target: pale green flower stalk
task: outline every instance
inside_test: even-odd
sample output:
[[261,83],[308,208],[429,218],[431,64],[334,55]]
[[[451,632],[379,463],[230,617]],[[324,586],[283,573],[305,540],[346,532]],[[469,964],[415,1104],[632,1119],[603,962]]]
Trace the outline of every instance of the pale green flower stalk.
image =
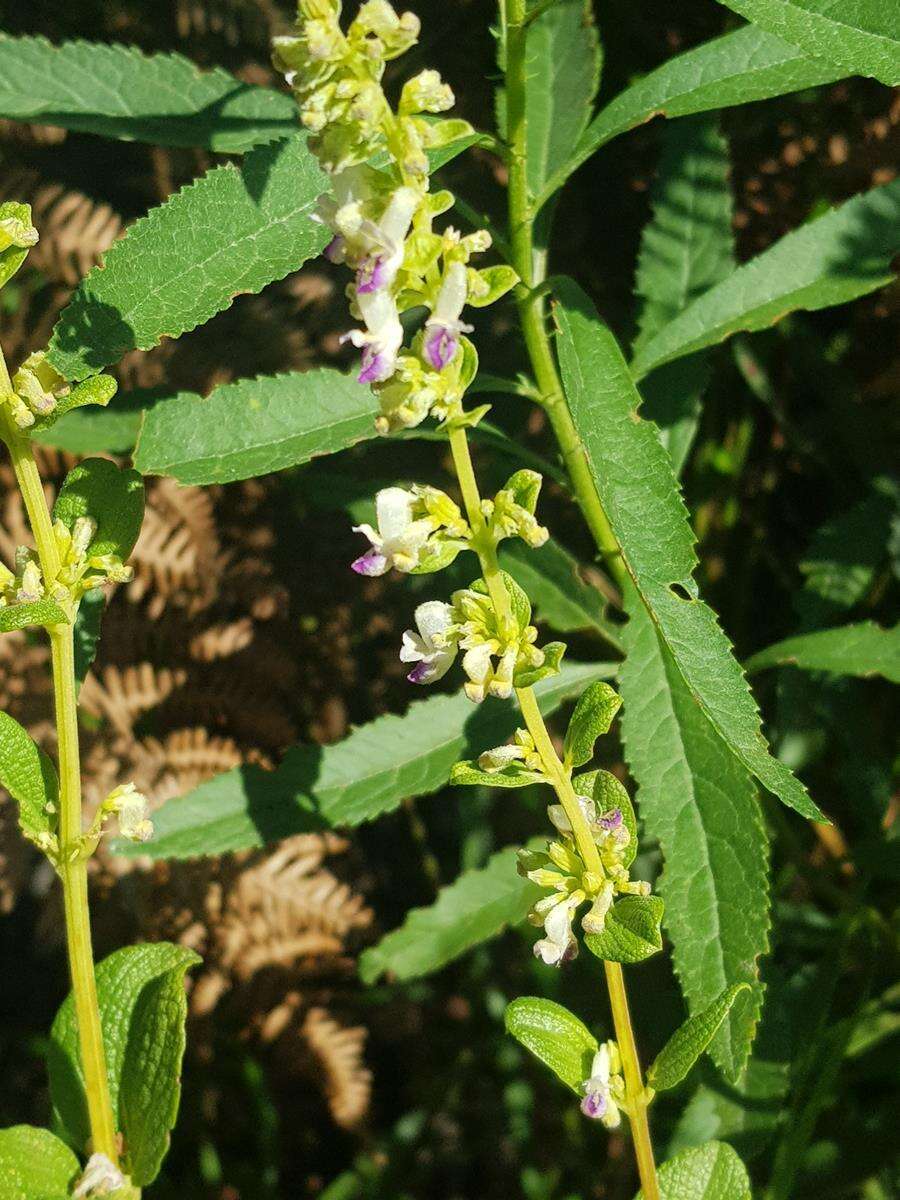
[[[86,402],[106,403],[115,390],[114,380],[103,375],[71,387],[40,352],[31,355],[11,377],[0,350],[0,439],[7,446],[37,548],[18,547],[12,569],[0,564],[0,607],[5,629],[43,626],[49,635],[58,751],[58,803],[48,801],[41,829],[22,829],[51,863],[62,884],[67,948],[93,1152],[73,1196],[137,1195],[119,1168],[119,1137],[111,1101],[94,970],[88,902],[87,861],[95,849],[111,816],[117,816],[120,834],[139,842],[152,833],[145,800],[129,783],[115,789],[99,809],[90,830],[83,829],[75,666],[74,627],[81,599],[92,589],[129,580],[132,571],[108,549],[99,528],[105,512],[88,512],[68,520],[50,513],[30,440],[31,431],[62,412]],[[5,283],[23,263],[27,250],[38,241],[29,206],[10,202],[0,206],[0,283]]]
[[[517,697],[525,726],[510,745],[489,750],[476,763],[458,763],[452,778],[458,783],[547,783],[559,801],[547,810],[556,833],[543,853],[521,852],[520,871],[548,892],[531,914],[543,931],[534,952],[545,963],[558,968],[577,953],[579,942],[572,923],[582,907],[581,927],[588,933],[602,933],[609,908],[617,895],[647,895],[648,886],[629,877],[637,840],[627,792],[608,772],[572,775],[591,755],[557,754],[535,699],[533,684],[557,671],[566,646],[557,642],[539,646],[527,595],[499,566],[497,548],[503,538],[518,537],[531,547],[541,546],[548,534],[535,516],[542,477],[527,469],[516,472],[492,500],[481,497],[466,437],[490,407],[465,408],[465,395],[477,372],[477,355],[463,317],[465,307],[491,304],[520,281],[510,266],[475,268],[470,260],[490,248],[490,235],[482,230],[463,236],[450,226],[436,232],[435,220],[454,205],[452,193],[430,191],[428,151],[471,131],[464,121],[431,118],[453,106],[452,92],[432,69],[405,83],[395,112],[380,86],[385,63],[413,46],[420,28],[416,16],[398,13],[384,0],[367,0],[344,32],[338,0],[300,0],[296,32],[275,40],[274,60],[294,91],[313,151],[331,178],[331,190],[319,200],[318,217],[333,234],[325,254],[356,272],[346,292],[359,326],[345,337],[363,352],[358,379],[373,386],[380,404],[379,433],[412,427],[432,416],[447,435],[463,503],[462,511],[450,497],[428,485],[385,489],[376,496],[377,527],[357,526],[370,546],[352,565],[359,574],[430,573],[445,567],[465,550],[476,554],[481,574],[469,587],[420,605],[399,652],[415,685],[442,679],[460,656],[470,700]],[[620,964],[604,962],[617,1041],[602,1045],[582,1086],[582,1113],[612,1128],[628,1113],[645,1200],[660,1200],[646,1112],[651,1093],[643,1086]],[[605,708],[605,729],[618,706],[618,697],[604,684],[597,684],[590,700]],[[411,309],[426,309],[427,318],[407,346],[400,317]],[[509,96],[510,133],[521,138],[518,100]]]

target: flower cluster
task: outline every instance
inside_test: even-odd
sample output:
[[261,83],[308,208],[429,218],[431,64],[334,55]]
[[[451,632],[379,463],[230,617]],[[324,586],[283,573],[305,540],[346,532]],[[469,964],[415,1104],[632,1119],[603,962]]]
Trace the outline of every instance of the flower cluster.
[[392,567],[404,573],[427,573],[447,565],[468,543],[472,532],[455,502],[443,492],[430,486],[414,485],[410,491],[396,486],[383,489],[376,495],[376,512],[377,530],[367,523],[354,527],[354,531],[364,534],[370,542],[370,549],[352,563],[352,569],[361,575],[376,576],[384,574]]
[[[355,274],[347,290],[352,312],[362,324],[344,337],[363,352],[359,381],[374,385],[383,403],[378,431],[418,425],[432,411],[442,420],[477,420],[482,413],[462,414],[462,397],[476,370],[475,352],[462,336],[471,329],[461,318],[465,304],[490,304],[517,282],[515,273],[505,266],[476,271],[469,266],[471,255],[488,250],[492,240],[484,230],[465,236],[451,228],[436,233],[433,222],[454,203],[450,192],[430,193],[428,151],[472,133],[466,121],[432,119],[453,106],[453,93],[434,70],[426,69],[405,84],[395,112],[380,86],[385,64],[414,45],[419,33],[419,19],[409,13],[398,15],[386,0],[366,0],[345,33],[340,26],[340,4],[334,0],[300,0],[297,32],[275,40],[274,63],[283,71],[299,103],[301,120],[310,133],[310,146],[331,179],[331,192],[320,198],[317,217],[333,235],[324,253],[333,261],[345,263]],[[423,308],[428,311],[424,326],[404,351],[403,312]]]
[[577,847],[572,825],[562,805],[550,805],[548,814],[560,837],[548,843],[546,852],[519,850],[519,872],[537,885],[551,890],[535,904],[528,917],[534,925],[543,925],[545,936],[534,944],[534,952],[545,964],[558,966],[578,955],[578,943],[571,926],[579,906],[587,902],[591,906],[580,921],[586,933],[602,933],[610,907],[618,894],[645,896],[651,891],[648,883],[630,880],[627,865],[633,855],[633,834],[626,823],[622,809],[618,807],[599,812],[595,799],[579,795],[577,801],[598,852],[602,874],[588,869]]
[[70,384],[51,366],[43,352],[38,351],[29,355],[12,377],[12,391],[2,397],[8,406],[16,426],[21,429],[31,428],[39,417],[48,417],[56,408],[59,401],[70,392]]
[[24,546],[17,547],[14,572],[0,563],[0,607],[32,603],[47,599],[66,605],[79,602],[86,592],[105,584],[128,582],[133,572],[114,555],[91,553],[91,546],[97,531],[97,524],[90,517],[79,517],[70,529],[60,520],[54,521],[53,530],[60,566],[54,579],[46,581],[34,550]]

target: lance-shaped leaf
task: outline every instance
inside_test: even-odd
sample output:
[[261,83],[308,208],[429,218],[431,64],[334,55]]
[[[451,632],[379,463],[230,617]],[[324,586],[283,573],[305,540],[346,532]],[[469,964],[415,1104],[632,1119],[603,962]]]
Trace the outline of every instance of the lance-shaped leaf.
[[687,513],[667,453],[659,441],[654,426],[637,415],[639,399],[625,361],[611,332],[600,322],[588,297],[568,280],[557,289],[562,301],[556,306],[561,364],[566,394],[587,455],[594,483],[621,550],[623,564],[689,691],[715,730],[736,756],[771,792],[809,818],[822,817],[801,783],[771,753],[761,731],[759,713],[742,672],[714,613],[699,597],[693,574],[697,560]]
[[578,767],[588,762],[593,756],[595,742],[601,736],[607,733],[621,704],[621,698],[610,685],[597,680],[586,688],[579,699],[569,723],[564,742],[564,756],[567,767]]
[[719,0],[727,7],[761,28],[785,39],[807,53],[839,67],[846,73],[873,77],[890,86],[900,85],[900,10],[893,0],[840,0],[839,5],[832,0]]
[[315,455],[333,453],[375,434],[374,421],[379,407],[370,389],[334,369],[322,369],[240,381],[216,388],[205,398],[185,392],[154,405],[146,414],[134,456],[135,467],[144,474],[171,475],[184,485],[230,482],[273,472],[308,461]]
[[25,729],[14,718],[0,711],[0,783],[9,793],[18,806],[20,826],[24,835],[31,841],[39,842],[43,836],[52,833],[58,808],[58,781],[54,767],[48,758],[37,746]]
[[371,984],[386,972],[400,982],[426,975],[438,970],[477,945],[495,937],[508,927],[521,922],[542,894],[541,889],[517,873],[517,849],[509,847],[493,855],[483,868],[466,871],[451,884],[441,889],[435,902],[429,906],[411,910],[400,927],[389,933],[376,945],[365,950],[359,960],[359,972],[364,983]]
[[[702,293],[723,280],[734,268],[729,151],[714,116],[704,114],[666,124],[662,130],[663,151],[652,203],[652,216],[642,234],[635,289],[643,299],[634,353]],[[676,474],[680,474],[698,427],[702,395],[709,381],[710,369],[706,355],[699,353],[653,372],[642,384],[643,414],[656,422]]]
[[747,984],[736,984],[726,989],[709,1007],[689,1018],[671,1037],[647,1071],[648,1085],[657,1091],[667,1090],[678,1085],[687,1075],[693,1066],[707,1048],[741,992],[749,990]]
[[68,623],[68,619],[64,611],[53,600],[40,600],[40,601],[0,606],[0,633],[36,626],[46,627]]
[[[162,942],[126,947],[109,955],[96,968],[97,990],[112,1106],[126,1145],[125,1167],[141,1187],[155,1178],[177,1112],[186,1009],[183,992],[184,973],[201,960],[192,950]],[[69,1142],[83,1153],[91,1137],[74,1002],[71,992],[60,1008],[52,1026],[47,1059],[53,1104]]]
[[807,670],[824,671],[832,674],[868,677],[879,675],[900,684],[900,625],[885,629],[870,621],[790,637],[756,653],[746,661],[746,669],[751,672],[782,665],[790,665]]
[[539,198],[540,205],[562,185],[570,174],[604,145],[618,135],[657,116],[678,117],[762,100],[833,81],[848,73],[841,68],[808,55],[788,43],[751,25],[713,40],[673,58],[621,92],[596,115],[579,140],[571,159],[550,178]]
[[506,1008],[505,1023],[507,1031],[555,1074],[565,1084],[577,1094],[581,1094],[580,1085],[590,1076],[592,1061],[598,1049],[597,1040],[581,1020],[560,1004],[538,997],[521,997],[511,1002]]
[[88,550],[91,555],[114,555],[123,561],[128,558],[137,540],[143,518],[144,504],[144,487],[142,477],[134,470],[120,468],[108,459],[88,458],[74,467],[66,477],[55,502],[53,516],[71,529],[79,518],[91,517],[98,527]]
[[478,786],[508,788],[517,788],[544,781],[544,777],[541,773],[529,770],[520,762],[509,763],[499,769],[488,771],[479,767],[477,760],[464,760],[455,764],[451,770],[449,783],[454,786]]
[[166,146],[204,147],[218,152],[241,153],[256,145],[295,132],[298,111],[291,95],[241,82],[222,69],[203,70],[178,54],[145,54],[130,46],[74,41],[55,46],[42,37],[4,37],[0,37],[0,115],[11,119],[37,122],[112,138],[143,141]]
[[544,621],[555,630],[563,633],[591,629],[597,630],[614,648],[621,648],[617,628],[606,616],[606,607],[600,592],[580,578],[578,561],[558,542],[551,537],[541,548],[533,549],[517,541],[504,542],[500,549],[500,560],[502,568],[514,577],[530,597],[535,607],[537,618]]
[[[432,793],[447,784],[454,762],[504,743],[521,721],[512,705],[489,699],[475,706],[463,694],[434,696],[411,704],[405,716],[386,715],[356,729],[343,741],[327,747],[299,746],[291,750],[274,773],[250,765],[222,774],[183,797],[169,801],[154,813],[155,838],[142,846],[116,845],[121,854],[184,858],[249,848],[325,825],[354,826],[396,809],[405,798]],[[536,689],[543,713],[548,714],[594,679],[613,675],[615,664],[569,664]]]
[[817,310],[848,301],[890,283],[894,277],[893,260],[900,245],[900,179],[861,194],[789,234],[695,300],[684,311],[641,346],[633,362],[634,377],[640,377],[659,366],[722,341],[737,332],[765,329],[796,309]]
[[240,167],[230,163],[215,168],[130,226],[126,236],[112,246],[101,264],[86,277],[59,318],[49,348],[49,360],[66,379],[80,380],[114,362],[130,349],[150,349],[166,337],[178,337],[229,306],[237,294],[254,293],[297,268],[323,248],[328,236],[323,227],[310,220],[315,200],[328,184],[300,133],[248,153]]
[[5,1200],[63,1200],[70,1195],[80,1173],[79,1161],[69,1147],[48,1130],[26,1125],[20,1125],[0,1130],[0,1195]]
[[698,707],[642,603],[630,588],[625,599],[630,619],[624,631],[628,653],[619,678],[624,703],[621,727],[629,769],[639,785],[637,799],[646,833],[660,842],[665,867],[655,886],[665,902],[664,923],[672,943],[675,968],[691,1014],[704,1010],[727,986],[746,981],[752,993],[740,997],[712,1044],[712,1057],[729,1078],[736,1079],[748,1055],[762,1001],[762,988],[758,979],[758,960],[768,949],[769,908],[767,842],[754,783]]
[[[661,1165],[658,1174],[660,1200],[751,1200],[750,1182],[745,1167],[735,1151],[726,1143],[710,1142],[702,1146],[684,1151]],[[647,1200],[641,1190],[634,1200]]]
[[603,931],[598,934],[586,934],[585,943],[590,951],[602,960],[624,963],[638,963],[662,950],[661,922],[664,908],[663,900],[656,896],[624,896],[614,904],[608,913]]

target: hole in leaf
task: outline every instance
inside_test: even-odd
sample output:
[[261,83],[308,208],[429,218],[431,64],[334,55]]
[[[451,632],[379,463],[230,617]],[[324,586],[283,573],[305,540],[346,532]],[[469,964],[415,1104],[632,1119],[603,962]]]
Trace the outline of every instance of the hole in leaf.
[[681,599],[689,601],[693,600],[692,596],[688,591],[683,584],[677,582],[669,584],[669,589],[672,594]]

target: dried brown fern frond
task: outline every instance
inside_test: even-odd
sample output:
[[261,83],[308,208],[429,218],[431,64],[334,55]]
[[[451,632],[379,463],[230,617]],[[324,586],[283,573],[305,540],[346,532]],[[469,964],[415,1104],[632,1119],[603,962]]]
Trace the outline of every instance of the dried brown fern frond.
[[164,478],[153,484],[148,492],[143,527],[130,561],[134,569],[134,578],[127,588],[128,598],[134,602],[147,601],[150,619],[157,617],[169,603],[193,613],[207,607],[216,596],[222,567],[220,547],[213,510],[213,501],[209,492],[193,487],[179,488],[174,479]]
[[120,669],[113,665],[107,666],[98,674],[92,671],[86,677],[78,700],[84,710],[94,717],[105,719],[117,733],[130,734],[138,717],[158,706],[186,681],[187,673],[185,669],[156,668],[149,661]]
[[373,917],[362,899],[320,866],[324,855],[345,846],[331,835],[301,835],[286,840],[277,850],[242,869],[227,894],[215,933],[219,965],[236,979],[246,981],[265,968],[295,969],[311,958],[334,960],[334,967],[342,967],[346,940],[353,931],[367,929]]
[[0,707],[29,729],[33,736],[38,736],[50,716],[52,691],[49,670],[49,650],[45,642],[32,642],[24,630],[5,633],[0,640]]
[[363,1027],[343,1027],[325,1008],[313,1007],[306,1015],[301,1031],[308,1046],[324,1073],[324,1089],[334,1121],[345,1128],[353,1128],[361,1121],[368,1109],[371,1095],[372,1073],[364,1064],[364,1049],[368,1031]]
[[102,255],[122,233],[124,223],[108,204],[95,201],[83,193],[56,182],[46,183],[35,171],[17,170],[4,175],[0,181],[0,199],[24,201],[31,204],[34,223],[40,233],[40,239],[31,252],[30,263],[54,281],[73,286],[98,263]]
[[228,658],[247,648],[253,641],[255,634],[253,622],[250,618],[245,617],[236,621],[219,623],[211,625],[192,638],[189,644],[190,655],[195,661],[208,663],[219,659]]

